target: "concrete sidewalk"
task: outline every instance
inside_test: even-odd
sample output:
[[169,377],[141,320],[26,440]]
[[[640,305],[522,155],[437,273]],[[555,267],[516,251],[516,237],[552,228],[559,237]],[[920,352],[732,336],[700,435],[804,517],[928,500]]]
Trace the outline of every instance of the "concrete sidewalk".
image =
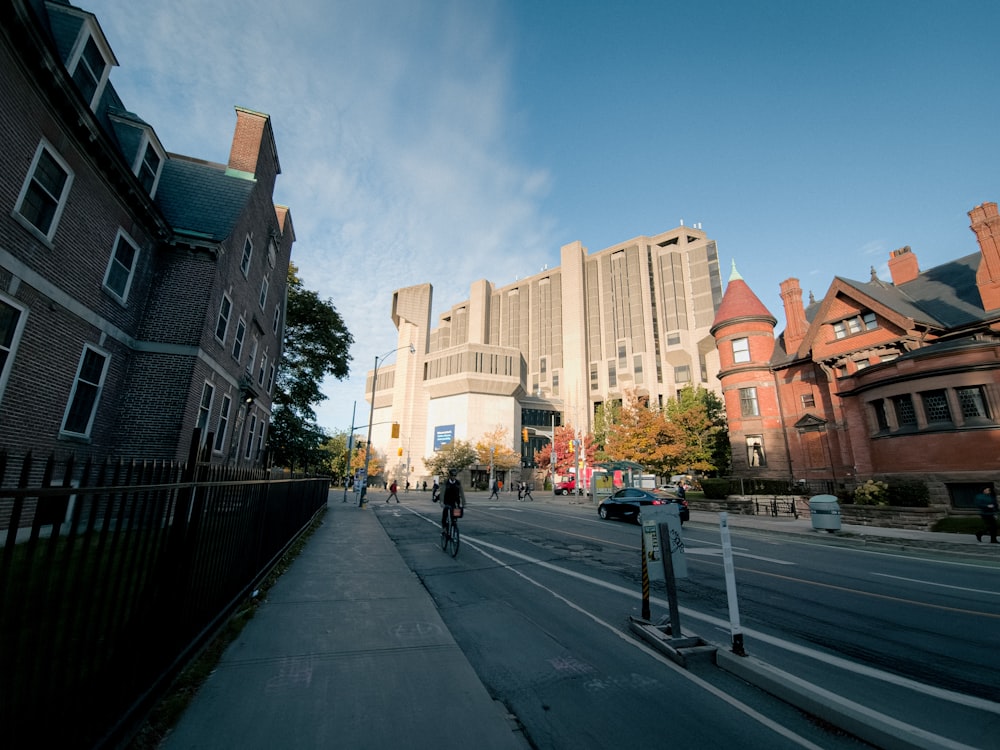
[[[441,749],[525,750],[528,746],[517,725],[500,704],[493,701],[441,619],[428,592],[404,562],[371,509],[361,509],[334,490],[322,525],[272,589],[237,641],[231,645],[178,724],[160,746],[169,750],[184,748],[262,748],[339,748],[368,749],[431,747]],[[383,502],[387,493],[372,491],[370,502]]]

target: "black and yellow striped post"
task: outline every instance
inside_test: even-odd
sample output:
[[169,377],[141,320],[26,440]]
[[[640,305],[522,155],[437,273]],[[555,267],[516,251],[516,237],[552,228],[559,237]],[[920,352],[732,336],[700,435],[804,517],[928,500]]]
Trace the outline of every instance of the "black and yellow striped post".
[[645,534],[642,534],[641,559],[642,557],[641,568],[642,594],[642,611],[641,615],[644,620],[649,621],[651,617],[650,606],[650,584],[647,563],[647,557],[645,545]]

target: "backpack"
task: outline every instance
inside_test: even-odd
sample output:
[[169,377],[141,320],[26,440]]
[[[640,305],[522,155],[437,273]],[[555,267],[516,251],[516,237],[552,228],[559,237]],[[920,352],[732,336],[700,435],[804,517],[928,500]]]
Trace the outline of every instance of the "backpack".
[[460,505],[461,499],[459,482],[457,480],[453,482],[450,480],[445,483],[444,498],[444,504],[456,506]]

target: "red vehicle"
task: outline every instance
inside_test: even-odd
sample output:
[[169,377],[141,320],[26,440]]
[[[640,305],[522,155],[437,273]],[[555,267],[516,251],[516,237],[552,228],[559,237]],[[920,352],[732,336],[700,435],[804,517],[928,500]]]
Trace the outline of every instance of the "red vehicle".
[[557,481],[554,486],[554,494],[559,495],[567,495],[576,492],[576,484],[574,476],[565,480]]

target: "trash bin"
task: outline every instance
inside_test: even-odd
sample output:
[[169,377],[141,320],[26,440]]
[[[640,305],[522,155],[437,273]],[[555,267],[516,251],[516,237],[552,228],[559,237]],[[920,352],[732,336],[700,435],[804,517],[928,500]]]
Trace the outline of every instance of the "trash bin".
[[837,497],[833,495],[826,494],[814,496],[809,500],[809,506],[813,529],[818,530],[836,531],[841,529],[841,512]]

